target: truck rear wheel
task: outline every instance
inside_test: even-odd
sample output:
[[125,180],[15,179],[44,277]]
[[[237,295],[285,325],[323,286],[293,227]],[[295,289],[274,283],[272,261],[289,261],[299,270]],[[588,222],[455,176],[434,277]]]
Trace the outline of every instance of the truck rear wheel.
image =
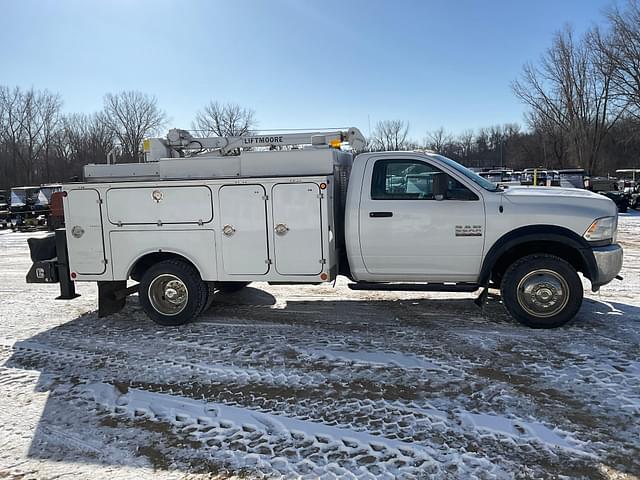
[[141,305],[149,317],[155,322],[161,325],[168,326],[182,325],[196,318],[202,311],[208,298],[208,285],[203,281],[195,268],[183,261],[171,259],[162,261],[152,266],[145,271],[140,281],[139,296]]
[[571,320],[577,313],[581,306],[583,295],[583,287],[575,268],[567,262],[557,256],[545,254],[533,254],[521,258],[508,267],[503,279],[501,291],[504,304],[511,315],[521,323],[533,328],[552,328],[560,326]]

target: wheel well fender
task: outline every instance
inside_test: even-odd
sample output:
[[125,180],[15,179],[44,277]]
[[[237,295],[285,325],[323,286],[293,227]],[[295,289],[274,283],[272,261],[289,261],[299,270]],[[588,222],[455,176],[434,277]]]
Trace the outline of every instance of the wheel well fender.
[[127,278],[131,278],[136,281],[140,281],[141,278],[145,271],[153,265],[159,262],[170,259],[175,259],[180,260],[192,266],[202,277],[202,274],[194,262],[182,254],[169,251],[162,251],[160,252],[156,251],[154,252],[149,252],[141,255],[134,260],[128,270],[127,274]]
[[535,253],[547,253],[557,255],[571,264],[576,270],[582,272],[590,281],[597,276],[597,265],[591,248],[586,240],[567,228],[553,225],[533,225],[516,229],[504,235],[494,243],[485,256],[479,278],[479,285],[487,286],[493,272],[503,273],[510,264],[524,256]]

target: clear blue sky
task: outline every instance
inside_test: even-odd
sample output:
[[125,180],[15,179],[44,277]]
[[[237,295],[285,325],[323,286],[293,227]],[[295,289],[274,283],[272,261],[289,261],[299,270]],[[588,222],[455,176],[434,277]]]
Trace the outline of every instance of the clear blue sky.
[[523,107],[514,97],[509,86],[525,62],[538,59],[550,42],[553,32],[570,22],[579,33],[600,19],[610,0],[470,0],[390,1],[232,0],[224,2],[201,0],[170,1],[164,0],[0,0],[0,85],[46,88],[63,95],[65,111],[95,111],[101,108],[104,93],[135,89],[154,95],[171,119],[170,126],[189,128],[195,112],[210,100],[231,101],[255,109],[260,128],[289,128],[357,126],[367,133],[369,117],[372,125],[379,119],[401,119],[410,121],[412,138],[423,139],[425,132],[442,126],[453,132],[505,122],[522,122]]

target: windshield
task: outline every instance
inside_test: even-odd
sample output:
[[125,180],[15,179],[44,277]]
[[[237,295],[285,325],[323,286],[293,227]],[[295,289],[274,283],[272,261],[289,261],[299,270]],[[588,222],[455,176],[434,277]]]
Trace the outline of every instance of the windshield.
[[448,158],[441,155],[433,155],[444,163],[463,175],[467,178],[486,190],[494,192],[501,191],[501,189],[494,183],[482,177],[469,169],[454,161]]

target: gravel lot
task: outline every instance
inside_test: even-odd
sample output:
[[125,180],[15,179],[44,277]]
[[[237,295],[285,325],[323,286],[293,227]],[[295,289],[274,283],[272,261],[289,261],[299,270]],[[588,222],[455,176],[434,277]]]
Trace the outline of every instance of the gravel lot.
[[596,294],[588,293],[578,318],[566,327],[549,331],[531,330],[512,321],[495,295],[481,311],[467,294],[421,294],[351,292],[343,279],[334,286],[299,287],[253,284],[238,294],[220,295],[212,308],[193,324],[176,328],[160,328],[145,317],[134,295],[120,314],[97,318],[95,284],[79,284],[80,297],[70,302],[56,301],[57,286],[26,285],[24,278],[30,264],[25,233],[0,232],[0,478],[201,478],[243,476],[330,478],[639,478],[640,467],[640,216],[634,212],[620,217],[620,241],[625,248],[624,281],[615,281]]

